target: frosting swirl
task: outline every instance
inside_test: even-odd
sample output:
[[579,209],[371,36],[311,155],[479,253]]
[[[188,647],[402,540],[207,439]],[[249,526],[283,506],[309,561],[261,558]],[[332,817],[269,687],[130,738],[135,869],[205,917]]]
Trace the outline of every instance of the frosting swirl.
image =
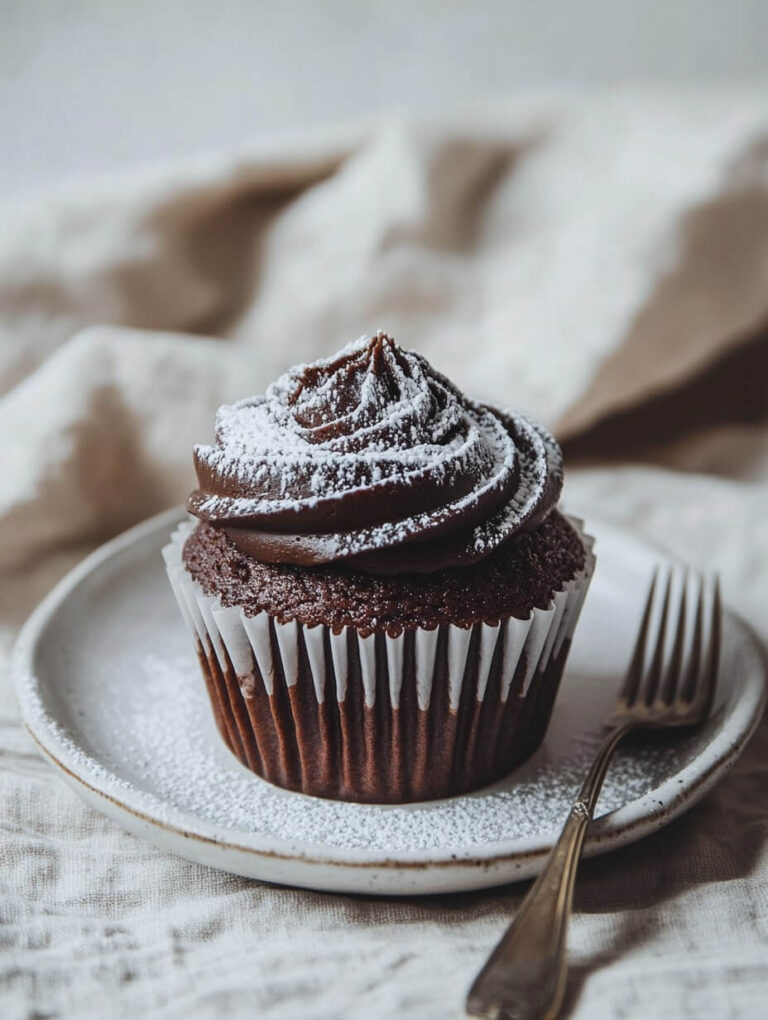
[[560,447],[545,430],[521,417],[470,401],[420,355],[402,350],[386,333],[357,340],[329,359],[290,369],[261,395],[222,407],[217,414],[215,444],[194,449],[199,488],[188,499],[187,510],[222,530],[242,551],[260,561],[307,565],[338,561],[356,569],[378,573],[422,572],[479,561],[513,535],[537,526],[556,505],[563,482]]

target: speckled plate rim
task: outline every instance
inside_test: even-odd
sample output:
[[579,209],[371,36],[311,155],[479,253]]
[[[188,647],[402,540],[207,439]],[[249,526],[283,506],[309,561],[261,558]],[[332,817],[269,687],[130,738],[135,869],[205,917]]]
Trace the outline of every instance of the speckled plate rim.
[[[213,823],[178,809],[137,788],[122,786],[119,798],[115,794],[116,777],[79,749],[76,758],[56,719],[45,710],[34,668],[37,651],[56,612],[85,579],[115,557],[129,557],[143,542],[165,536],[185,514],[178,507],[146,520],[99,548],[79,564],[45,598],[26,622],[15,644],[12,661],[14,683],[24,723],[44,756],[56,767],[64,780],[95,808],[156,845],[203,864],[266,881],[337,891],[406,894],[461,890],[491,886],[536,875],[552,844],[552,834],[507,840],[447,851],[417,850],[382,856],[380,851],[343,848],[286,840],[260,833],[231,829],[222,834]],[[723,726],[690,764],[643,796],[596,820],[591,827],[584,854],[591,856],[622,847],[658,829],[700,800],[739,756],[761,718],[766,699],[766,667],[761,645],[749,626],[730,610],[724,626],[735,630],[753,663],[741,686],[740,696],[728,702]],[[672,558],[628,529],[590,517],[590,524],[646,547],[650,555]]]

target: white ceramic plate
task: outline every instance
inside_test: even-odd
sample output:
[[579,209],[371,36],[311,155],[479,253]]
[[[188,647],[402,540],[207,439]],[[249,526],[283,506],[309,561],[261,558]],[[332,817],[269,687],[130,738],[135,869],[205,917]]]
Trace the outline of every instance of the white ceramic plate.
[[[591,519],[587,524],[597,539],[598,568],[577,631],[552,723],[540,751],[506,780],[473,794],[419,805],[381,806],[332,802],[280,791],[243,768],[224,746],[216,732],[194,652],[167,583],[160,552],[181,512],[173,511],[147,521],[101,548],[65,578],[30,618],[17,642],[14,664],[17,691],[26,725],[44,753],[89,804],[158,846],[207,865],[269,881],[328,890],[388,894],[411,894],[480,888],[532,876],[538,871],[564,818],[612,704],[629,655],[651,571],[661,554],[628,532]],[[759,720],[765,696],[765,670],[760,649],[744,622],[727,614],[719,690],[713,718],[695,734],[627,747],[611,766],[585,852],[596,854],[627,844],[660,827],[697,801],[736,759]]]

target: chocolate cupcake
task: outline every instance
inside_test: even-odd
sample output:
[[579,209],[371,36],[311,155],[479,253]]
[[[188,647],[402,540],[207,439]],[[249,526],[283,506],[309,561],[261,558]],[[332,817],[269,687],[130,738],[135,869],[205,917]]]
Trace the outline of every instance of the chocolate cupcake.
[[496,781],[539,746],[548,724],[573,632],[594,566],[591,538],[556,509],[563,479],[560,448],[546,431],[519,416],[470,401],[421,357],[380,334],[353,343],[330,359],[291,369],[262,395],[219,409],[215,444],[195,449],[198,484],[186,506],[198,523],[181,525],[164,551],[170,581],[194,638],[220,734],[241,763],[278,786],[324,797],[371,802],[405,802],[453,795]]

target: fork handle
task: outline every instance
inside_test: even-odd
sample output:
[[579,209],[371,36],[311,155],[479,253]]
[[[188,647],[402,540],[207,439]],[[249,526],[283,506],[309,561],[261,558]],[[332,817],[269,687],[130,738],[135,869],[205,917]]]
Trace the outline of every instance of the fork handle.
[[494,1020],[547,1020],[557,1015],[565,991],[567,930],[571,912],[575,879],[586,832],[597,802],[611,756],[629,727],[623,726],[612,730],[599,750],[543,871],[526,896],[515,918],[472,985],[467,1000],[467,1011],[470,1016]]

